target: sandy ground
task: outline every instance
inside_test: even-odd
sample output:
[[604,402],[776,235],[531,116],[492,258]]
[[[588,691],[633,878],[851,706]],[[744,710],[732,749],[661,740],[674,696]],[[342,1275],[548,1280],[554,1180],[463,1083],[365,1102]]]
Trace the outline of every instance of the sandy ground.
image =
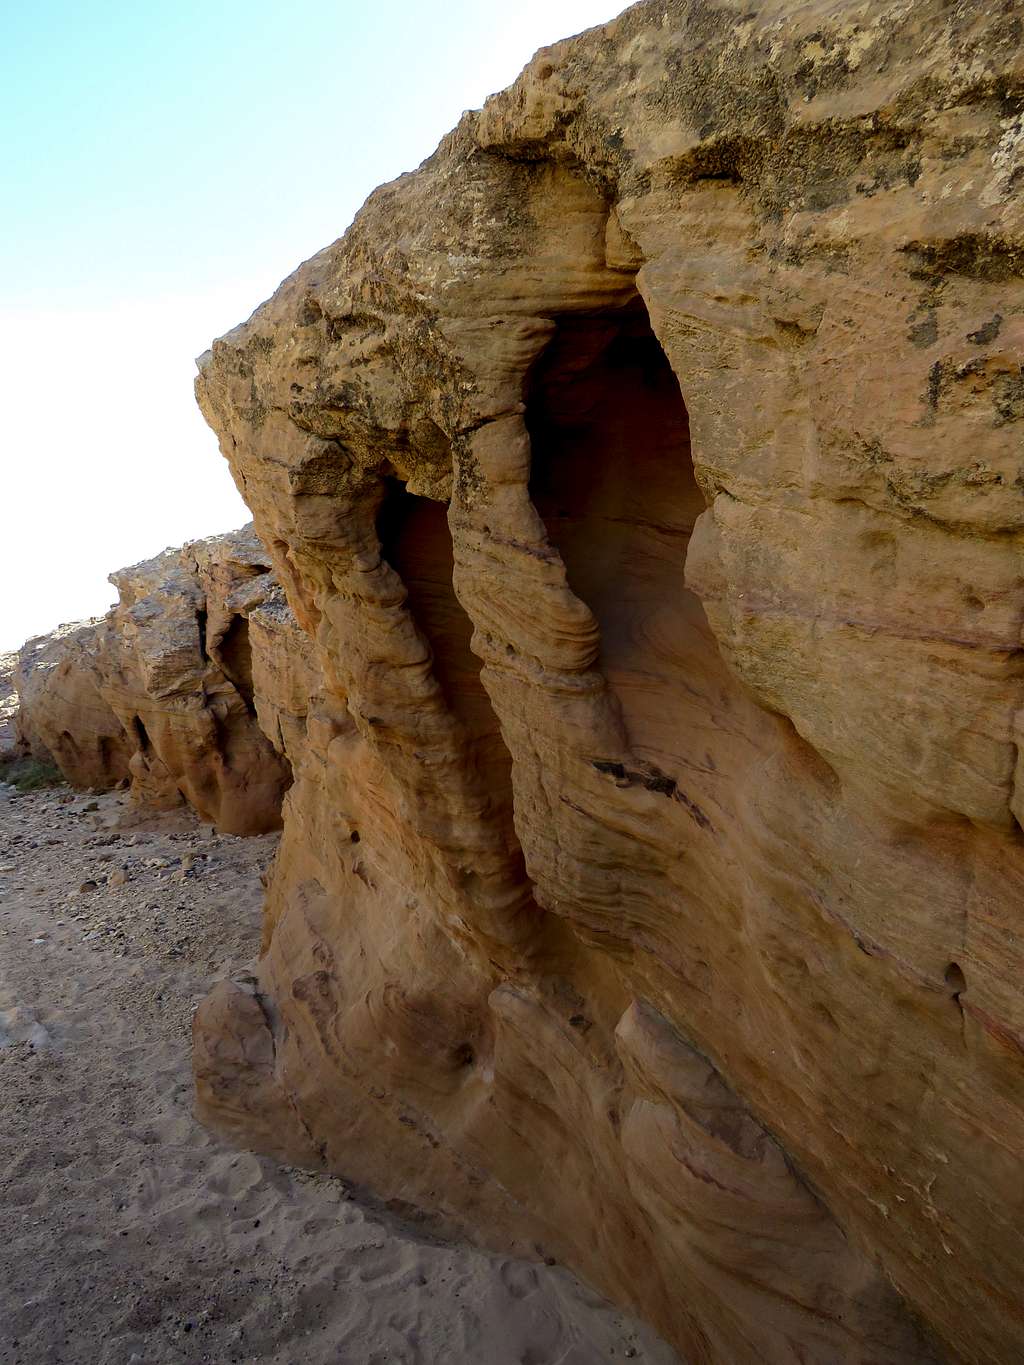
[[274,854],[275,838],[222,838],[180,815],[139,819],[119,794],[94,797],[59,789],[19,796],[0,789],[0,1362],[14,1365],[162,1365],[166,1362],[268,1362],[345,1365],[588,1365],[632,1359],[652,1365],[677,1365],[676,1358],[650,1331],[625,1318],[559,1267],[536,1266],[439,1241],[355,1196],[340,1179],[310,1175],[225,1147],[192,1117],[188,1041],[191,1012],[212,978],[249,961],[258,940],[261,872]]

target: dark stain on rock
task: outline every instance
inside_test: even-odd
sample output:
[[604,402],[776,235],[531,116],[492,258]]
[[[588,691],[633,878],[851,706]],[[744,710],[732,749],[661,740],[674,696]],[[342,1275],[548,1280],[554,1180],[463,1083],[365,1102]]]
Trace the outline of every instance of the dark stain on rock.
[[937,410],[942,383],[943,373],[942,362],[936,361],[929,370],[926,398],[929,408],[933,411]]
[[925,316],[924,320],[911,327],[907,334],[908,338],[914,346],[922,349],[931,346],[937,339],[938,334],[937,315],[932,311]]
[[1024,278],[1024,246],[993,235],[974,232],[928,242],[914,240],[900,249],[910,257],[912,278],[925,280],[946,275],[957,275],[986,283],[1000,283]]
[[1001,314],[996,313],[990,320],[977,330],[967,334],[967,340],[977,345],[984,345],[996,339],[1000,331],[1003,319]]

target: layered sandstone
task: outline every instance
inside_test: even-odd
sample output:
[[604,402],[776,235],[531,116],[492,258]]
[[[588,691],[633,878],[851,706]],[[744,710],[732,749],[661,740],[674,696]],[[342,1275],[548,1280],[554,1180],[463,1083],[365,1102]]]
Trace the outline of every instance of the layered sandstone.
[[105,788],[127,780],[137,801],[161,810],[186,802],[225,833],[259,833],[279,826],[281,800],[291,778],[275,700],[267,697],[268,733],[260,727],[256,674],[266,674],[271,666],[254,660],[249,621],[266,616],[297,635],[263,550],[250,527],[237,532],[192,543],[111,575],[120,600],[106,617],[80,623],[28,642],[21,652],[16,677],[20,703],[18,719],[23,745],[39,756],[51,756],[72,785]]
[[202,358],[198,392],[311,649],[307,658],[276,654],[274,694],[302,745],[269,897],[258,977],[218,987],[196,1017],[196,1073],[201,1111],[242,1139],[347,1172],[385,1194],[434,1207],[487,1242],[557,1255],[654,1321],[692,1362],[1015,1361],[1023,1357],[1024,951],[1017,924],[1024,869],[1019,784],[1024,276],[1024,50],[1012,5],[840,0],[658,0],[538,55],[514,86],[465,118],[419,171],[375,192],[346,236],[302,266],[261,309]]

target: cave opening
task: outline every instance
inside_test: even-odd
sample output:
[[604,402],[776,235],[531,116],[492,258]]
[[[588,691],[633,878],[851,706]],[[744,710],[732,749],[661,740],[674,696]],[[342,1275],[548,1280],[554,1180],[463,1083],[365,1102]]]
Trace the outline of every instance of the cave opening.
[[599,666],[619,704],[632,752],[661,771],[676,774],[681,767],[708,773],[716,770],[712,752],[737,686],[726,671],[698,598],[684,586],[684,565],[694,523],[705,507],[691,459],[688,415],[676,376],[652,328],[644,302],[638,297],[623,309],[559,318],[557,331],[527,376],[526,417],[532,448],[530,495],[565,566],[569,586],[594,614],[600,629]]
[[153,747],[147,729],[139,715],[132,717],[131,725],[141,753],[147,757],[151,754]]
[[406,606],[431,649],[433,673],[450,712],[460,721],[471,757],[490,794],[494,809],[503,823],[510,847],[518,848],[512,822],[511,757],[501,735],[499,723],[481,678],[482,661],[471,651],[472,621],[454,591],[454,553],[445,503],[408,492],[405,482],[390,476],[385,481],[386,493],[377,515],[377,531],[383,558],[400,577],[407,592]]
[[217,648],[218,661],[224,674],[234,686],[244,702],[248,714],[254,717],[256,713],[254,693],[252,657],[247,618],[241,615],[234,615]]
[[945,983],[953,999],[957,1001],[966,988],[966,980],[963,970],[957,962],[953,961],[949,963],[944,973]]

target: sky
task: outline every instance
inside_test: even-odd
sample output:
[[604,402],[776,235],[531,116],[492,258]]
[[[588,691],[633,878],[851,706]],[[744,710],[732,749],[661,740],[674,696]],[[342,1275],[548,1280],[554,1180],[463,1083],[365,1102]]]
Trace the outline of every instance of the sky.
[[150,0],[38,0],[5,6],[0,65],[0,651],[65,622],[104,612],[116,596],[106,574],[173,545],[240,526],[249,517],[191,392],[195,358],[218,336],[248,316],[300,262],[340,236],[371,189],[422,162],[462,114],[513,80],[537,48],[615,16],[624,0],[446,0],[443,5],[403,0]]

